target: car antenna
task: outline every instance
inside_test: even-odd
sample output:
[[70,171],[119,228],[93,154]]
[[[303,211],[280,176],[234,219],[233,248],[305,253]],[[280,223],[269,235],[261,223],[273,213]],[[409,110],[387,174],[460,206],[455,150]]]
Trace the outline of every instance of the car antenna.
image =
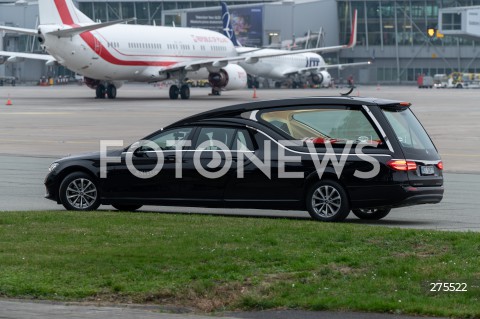
[[353,91],[355,87],[356,86],[351,86],[349,91],[345,93],[340,93],[341,96],[349,96]]

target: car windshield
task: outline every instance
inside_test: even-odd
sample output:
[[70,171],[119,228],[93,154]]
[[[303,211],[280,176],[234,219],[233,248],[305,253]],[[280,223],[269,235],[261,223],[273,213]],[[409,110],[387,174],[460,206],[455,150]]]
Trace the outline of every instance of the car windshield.
[[435,158],[438,156],[434,145],[423,127],[409,108],[397,109],[385,108],[383,111],[392,127],[398,140],[401,144],[407,158],[415,159],[419,156],[423,157],[417,159],[427,159],[433,156]]
[[266,112],[261,115],[262,119],[274,126],[295,139],[302,140],[312,138],[334,139],[338,142],[344,142],[348,141],[357,142],[379,142],[380,138],[372,125],[365,116],[361,110],[340,107],[338,108],[298,109]]

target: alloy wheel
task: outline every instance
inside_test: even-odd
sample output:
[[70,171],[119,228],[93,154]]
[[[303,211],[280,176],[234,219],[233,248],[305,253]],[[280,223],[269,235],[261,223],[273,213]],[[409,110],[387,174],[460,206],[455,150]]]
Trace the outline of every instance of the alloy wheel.
[[342,203],[342,199],[340,194],[336,188],[332,186],[328,185],[323,185],[316,189],[313,194],[312,199],[312,206],[316,214],[324,218],[329,218],[334,216],[340,211]]
[[70,205],[77,209],[82,210],[88,209],[94,205],[97,199],[97,189],[94,183],[89,180],[85,178],[78,178],[71,181],[68,185],[66,191],[66,197]]

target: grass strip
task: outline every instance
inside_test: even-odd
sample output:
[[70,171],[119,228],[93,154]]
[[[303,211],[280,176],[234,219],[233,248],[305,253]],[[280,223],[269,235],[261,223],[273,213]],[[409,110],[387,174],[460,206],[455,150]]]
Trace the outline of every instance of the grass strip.
[[[151,303],[191,307],[203,311],[218,311],[240,309],[290,308],[316,310],[351,310],[476,318],[480,318],[480,257],[480,234],[399,229],[341,223],[321,223],[308,220],[233,217],[186,214],[93,212],[4,212],[0,213],[0,295],[5,297],[116,302]],[[466,282],[467,292],[428,292],[432,282],[458,283]]]

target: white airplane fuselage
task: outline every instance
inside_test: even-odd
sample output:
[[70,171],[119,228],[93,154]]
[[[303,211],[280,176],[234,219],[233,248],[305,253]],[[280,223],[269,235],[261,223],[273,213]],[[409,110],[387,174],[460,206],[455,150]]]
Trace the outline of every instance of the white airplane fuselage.
[[[48,53],[57,59],[59,63],[84,76],[99,80],[111,81],[128,80],[144,82],[151,82],[164,80],[166,75],[161,73],[163,68],[181,62],[187,62],[191,60],[218,58],[237,56],[236,50],[229,39],[218,33],[212,31],[200,29],[118,24],[97,30],[85,32],[71,37],[58,37],[54,35],[49,35],[47,32],[65,28],[63,26],[53,25],[41,25],[40,29],[45,36],[45,48]],[[204,67],[202,72],[188,72],[187,77],[196,78],[204,78],[208,77],[208,72]]]
[[[248,74],[270,78],[278,80],[284,80],[289,77],[284,74],[310,67],[320,67],[326,65],[324,59],[319,55],[315,53],[299,53],[299,54],[280,56],[261,59],[257,62],[253,64],[245,62],[239,62],[238,64],[247,71]],[[267,49],[263,49],[259,52],[266,53],[288,51],[284,50]],[[253,54],[246,54],[245,56],[254,55]]]
[[[0,30],[37,36],[41,45],[49,54],[42,54],[0,51],[0,56],[7,56],[9,61],[27,58],[45,61],[46,65],[60,64],[84,76],[86,85],[96,91],[96,98],[116,98],[117,92],[123,81],[156,82],[172,79],[173,83],[169,89],[169,99],[190,99],[190,90],[185,79],[202,79],[207,78],[212,89],[211,95],[219,95],[222,90],[243,89],[247,84],[247,73],[242,66],[247,67],[253,75],[255,70],[268,70],[272,78],[283,78],[306,75],[311,75],[313,82],[321,83],[328,71],[319,71],[318,66],[324,65],[323,58],[307,49],[300,53],[290,51],[272,50],[256,51],[260,53],[248,53],[250,57],[241,54],[227,36],[206,29],[192,28],[183,28],[122,24],[133,19],[96,23],[76,8],[72,0],[38,0],[40,25],[38,29],[28,29],[16,27],[0,26]],[[349,44],[322,48],[314,51],[328,51],[353,47],[356,41],[354,31]],[[354,27],[356,24],[356,14],[354,14]],[[291,57],[280,57],[285,55],[296,55]],[[261,62],[253,66],[248,63]]]

